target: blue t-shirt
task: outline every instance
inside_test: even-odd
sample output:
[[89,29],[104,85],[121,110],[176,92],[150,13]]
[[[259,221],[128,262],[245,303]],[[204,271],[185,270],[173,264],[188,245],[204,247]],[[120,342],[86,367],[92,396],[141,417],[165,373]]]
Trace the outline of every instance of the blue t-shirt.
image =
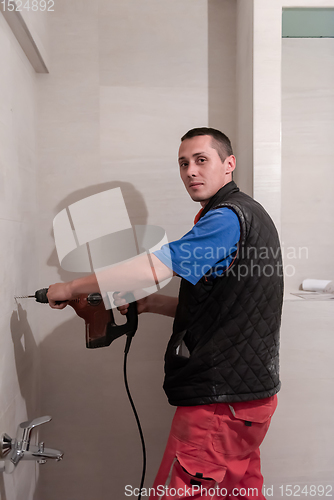
[[229,208],[224,207],[214,210],[210,210],[195,224],[191,230],[178,240],[162,246],[160,250],[154,252],[154,254],[160,261],[179,275],[194,285],[199,281],[201,277],[205,274],[212,279],[220,275],[228,268],[236,254],[237,248],[237,244],[240,238],[240,224],[237,215]]

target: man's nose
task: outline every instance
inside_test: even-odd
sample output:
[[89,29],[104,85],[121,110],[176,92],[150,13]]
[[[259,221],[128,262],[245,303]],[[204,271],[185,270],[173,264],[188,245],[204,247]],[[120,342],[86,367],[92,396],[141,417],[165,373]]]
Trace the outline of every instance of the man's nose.
[[188,166],[188,168],[187,173],[189,177],[193,177],[197,175],[198,171],[197,166],[195,162],[190,162]]

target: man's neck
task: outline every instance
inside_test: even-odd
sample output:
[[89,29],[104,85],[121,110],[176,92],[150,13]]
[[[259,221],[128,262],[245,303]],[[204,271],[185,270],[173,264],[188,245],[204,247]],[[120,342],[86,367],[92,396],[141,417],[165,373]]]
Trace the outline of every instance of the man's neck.
[[[209,202],[215,195],[213,195],[210,199],[204,200],[200,202],[200,203],[202,207],[202,208],[206,208],[205,207]],[[226,185],[232,181],[232,179],[229,180],[219,188],[215,194]]]

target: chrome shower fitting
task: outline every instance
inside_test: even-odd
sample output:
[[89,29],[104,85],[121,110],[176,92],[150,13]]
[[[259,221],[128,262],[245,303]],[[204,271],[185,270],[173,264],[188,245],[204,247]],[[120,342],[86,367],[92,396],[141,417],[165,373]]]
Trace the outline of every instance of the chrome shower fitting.
[[17,431],[17,435],[15,439],[13,439],[5,433],[1,435],[0,444],[0,472],[12,473],[17,465],[22,460],[34,460],[41,464],[46,462],[49,458],[58,461],[63,458],[63,452],[57,450],[44,447],[44,443],[40,442],[37,446],[29,444],[33,428],[48,422],[53,418],[50,416],[43,416],[30,421],[26,421],[19,424]]

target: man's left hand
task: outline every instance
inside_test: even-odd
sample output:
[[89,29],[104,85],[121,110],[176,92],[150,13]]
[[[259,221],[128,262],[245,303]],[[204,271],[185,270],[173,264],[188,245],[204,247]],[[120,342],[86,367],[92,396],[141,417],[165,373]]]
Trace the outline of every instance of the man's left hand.
[[71,281],[66,283],[57,283],[49,286],[47,294],[48,299],[50,307],[57,309],[62,309],[66,307],[69,301],[74,299],[75,297],[71,289]]

